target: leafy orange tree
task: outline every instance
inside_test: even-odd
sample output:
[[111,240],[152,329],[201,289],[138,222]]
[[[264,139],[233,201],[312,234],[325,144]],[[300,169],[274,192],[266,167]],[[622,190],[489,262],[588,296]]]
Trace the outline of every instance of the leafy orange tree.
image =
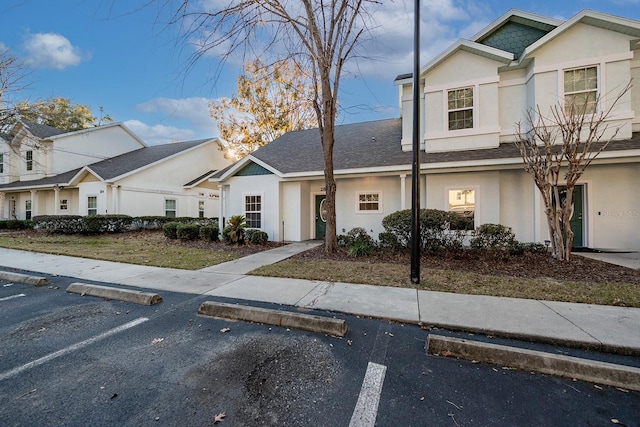
[[310,84],[309,76],[295,60],[283,60],[267,66],[259,59],[244,64],[245,73],[237,78],[237,93],[230,98],[221,98],[212,102],[209,106],[211,115],[216,122],[222,139],[221,147],[226,157],[235,160],[243,157],[290,131],[307,129],[317,126],[317,120],[312,104],[313,88]]
[[557,104],[551,108],[549,117],[544,115],[538,105],[535,110],[527,110],[524,123],[517,123],[516,144],[523,160],[525,169],[532,177],[542,196],[551,240],[552,256],[556,259],[566,261],[570,260],[574,234],[569,223],[574,212],[573,195],[574,187],[587,168],[618,134],[620,126],[610,130],[607,121],[617,103],[631,88],[630,82],[613,100],[609,100],[607,109],[598,109],[603,105],[601,95],[585,96],[567,99],[564,104]]

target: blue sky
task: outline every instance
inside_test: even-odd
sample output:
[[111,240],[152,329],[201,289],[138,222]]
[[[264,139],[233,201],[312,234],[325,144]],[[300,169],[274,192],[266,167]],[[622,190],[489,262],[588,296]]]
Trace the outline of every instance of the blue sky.
[[[204,57],[188,75],[184,73],[185,62],[192,48],[180,43],[178,28],[165,26],[167,16],[156,5],[140,8],[148,0],[2,0],[0,7],[0,44],[24,61],[31,71],[26,80],[29,86],[18,95],[20,99],[36,100],[60,96],[70,98],[73,102],[92,106],[95,115],[100,106],[117,121],[123,122],[149,144],[218,136],[216,124],[209,116],[207,105],[213,99],[235,93],[237,76],[242,72],[240,61],[227,61],[218,77],[219,58],[212,55]],[[413,55],[413,0],[385,1],[373,15],[376,25],[366,58],[353,62],[342,83],[340,123],[348,123],[398,117],[398,92],[392,81],[396,75],[412,71]],[[512,0],[426,0],[422,2],[421,59],[422,65],[460,38],[469,38],[511,8],[515,8],[559,19],[568,19],[585,8],[633,19],[640,20],[640,0]],[[199,0],[202,4],[215,3],[219,0]]]

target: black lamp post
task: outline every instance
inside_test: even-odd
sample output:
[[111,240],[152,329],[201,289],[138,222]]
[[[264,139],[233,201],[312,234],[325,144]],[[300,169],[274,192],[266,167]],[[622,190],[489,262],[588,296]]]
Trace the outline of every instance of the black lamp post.
[[411,282],[415,284],[420,284],[420,184],[419,180],[420,168],[420,126],[419,105],[420,99],[419,84],[420,62],[419,58],[420,44],[420,15],[419,11],[420,7],[420,0],[415,0],[414,5],[414,58],[413,81],[413,128],[412,151],[413,156],[412,161],[412,186],[411,239]]

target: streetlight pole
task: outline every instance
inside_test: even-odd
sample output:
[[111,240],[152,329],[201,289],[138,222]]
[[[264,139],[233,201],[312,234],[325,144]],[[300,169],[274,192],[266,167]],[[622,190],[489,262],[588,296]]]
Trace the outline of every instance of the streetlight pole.
[[420,183],[419,179],[420,171],[420,118],[419,113],[420,93],[419,88],[420,58],[420,0],[414,0],[414,58],[413,81],[413,116],[412,163],[412,186],[411,239],[411,282],[415,284],[420,284]]

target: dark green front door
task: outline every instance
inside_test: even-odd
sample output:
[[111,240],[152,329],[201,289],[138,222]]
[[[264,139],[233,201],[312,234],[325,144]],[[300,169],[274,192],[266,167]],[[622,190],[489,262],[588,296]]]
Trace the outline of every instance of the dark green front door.
[[325,195],[315,195],[315,239],[322,239],[325,237],[326,227],[326,210],[324,209],[325,201]]
[[573,246],[578,247],[583,246],[583,185],[575,185],[573,192],[573,200],[574,210],[573,215],[570,221],[570,227],[574,234]]

